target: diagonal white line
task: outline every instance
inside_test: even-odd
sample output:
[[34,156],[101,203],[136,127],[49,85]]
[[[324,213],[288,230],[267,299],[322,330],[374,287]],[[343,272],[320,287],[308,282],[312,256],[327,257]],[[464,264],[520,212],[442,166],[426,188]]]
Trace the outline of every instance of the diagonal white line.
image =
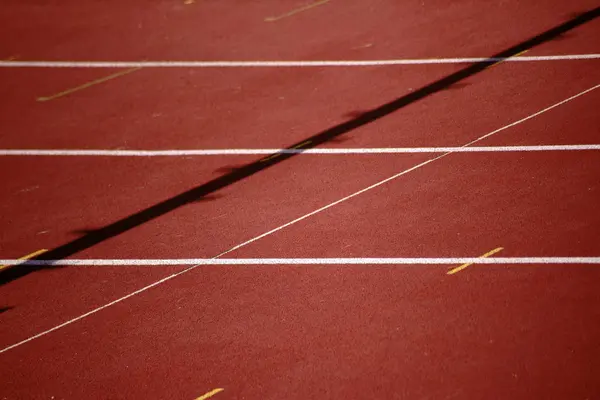
[[[319,213],[377,187],[453,153],[448,152],[421,163],[378,182],[366,188],[356,192],[307,214],[235,246],[212,258],[213,260],[238,249],[305,219],[311,216]],[[98,312],[106,308],[119,303],[133,296],[141,293],[154,287],[201,266],[203,264],[197,264],[187,268],[182,271],[172,274],[156,282],[141,288],[136,291],[90,311],[54,327],[6,347],[0,351],[1,353],[17,347],[62,328]],[[467,147],[471,145],[504,130],[540,115],[552,109],[575,99],[600,87],[599,84],[537,112],[507,125],[480,137],[460,147]],[[469,259],[471,263],[479,262],[479,258]]]

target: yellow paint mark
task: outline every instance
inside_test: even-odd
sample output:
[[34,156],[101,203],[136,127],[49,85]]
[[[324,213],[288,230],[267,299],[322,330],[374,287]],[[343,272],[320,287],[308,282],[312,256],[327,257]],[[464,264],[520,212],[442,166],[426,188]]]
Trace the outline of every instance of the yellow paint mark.
[[513,57],[517,57],[529,51],[529,49],[525,49],[527,50],[524,50],[512,56]]
[[277,153],[275,154],[274,154],[265,158],[261,159],[260,162],[266,162],[270,160],[280,156],[283,153]]
[[[449,275],[454,274],[468,267],[474,263],[467,263],[460,266],[450,270],[446,273]],[[486,258],[503,250],[503,249],[504,248],[500,247],[490,251],[479,257],[480,258]]]
[[[492,68],[506,61],[507,60],[502,60],[497,62],[496,62],[488,66],[487,69]],[[524,50],[508,58],[510,58],[517,57],[529,51],[528,49],[526,50]]]
[[191,4],[192,4],[196,1],[192,0],[184,0],[184,4],[188,5]]
[[[47,249],[41,249],[39,250],[38,250],[25,256],[18,258],[18,260],[27,260],[35,257],[48,251]],[[11,267],[11,265],[0,265],[0,271],[7,268]]]
[[207,399],[224,390],[223,388],[217,388],[195,399],[196,400],[203,400]]
[[287,13],[278,16],[272,17],[268,17],[263,20],[266,22],[274,22],[279,20],[285,18],[292,16],[299,13],[313,8],[326,3],[330,1],[328,0],[321,0],[293,10]]
[[311,140],[307,140],[307,141],[301,143],[291,148],[294,149],[298,149],[306,145],[311,143]]
[[[281,155],[286,153],[276,153],[260,160],[260,162],[265,162],[280,156]],[[311,140],[307,140],[307,141],[301,143],[289,149],[298,149],[312,142]]]
[[58,93],[50,96],[44,97],[38,97],[36,101],[43,102],[48,101],[71,94],[73,93],[90,87],[116,78],[133,72],[142,68],[140,67],[133,68],[118,72],[99,79],[94,80],[81,85]]

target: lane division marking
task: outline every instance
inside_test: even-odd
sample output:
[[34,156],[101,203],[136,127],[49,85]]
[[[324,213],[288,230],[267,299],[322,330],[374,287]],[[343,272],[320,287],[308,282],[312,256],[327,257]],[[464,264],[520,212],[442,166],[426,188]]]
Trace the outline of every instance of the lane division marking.
[[180,259],[74,259],[52,260],[25,260],[5,259],[0,261],[7,265],[34,266],[145,266],[191,266],[195,267],[206,266],[267,265],[449,265],[464,264],[448,272],[455,273],[473,264],[508,264],[512,265],[525,264],[540,264],[544,265],[551,264],[600,264],[600,257],[502,257],[496,258],[487,256],[499,252],[503,248],[498,248],[480,257],[430,257],[368,258],[202,258]]
[[370,60],[347,60],[285,61],[279,60],[245,61],[226,60],[204,61],[161,60],[155,61],[18,61],[0,61],[0,67],[9,68],[228,68],[265,67],[357,67],[380,66],[407,65],[451,64],[472,63],[486,63],[493,64],[501,61],[512,62],[572,61],[577,60],[591,60],[600,59],[600,53],[590,54],[555,55],[543,56],[530,56],[499,58],[472,57],[454,58],[396,59]]
[[0,156],[91,156],[114,157],[165,157],[198,156],[241,155],[271,155],[259,161],[264,162],[284,154],[327,155],[392,154],[435,153],[443,153],[450,152],[454,153],[505,152],[535,152],[558,151],[600,151],[600,144],[550,145],[517,146],[457,147],[428,147],[406,148],[316,148],[306,149],[298,148],[306,145],[310,140],[293,148],[277,149],[193,149],[179,150],[175,149],[165,150],[113,150],[99,149],[95,150],[85,149],[0,149]]
[[[494,63],[488,66],[487,69],[490,69],[500,64],[509,60],[508,58]],[[511,57],[511,58],[520,56],[520,55],[524,54],[530,50],[528,49],[520,52]]]
[[[467,262],[458,267],[452,269],[448,271],[447,272],[448,275],[451,275],[461,271],[474,264],[475,263],[469,262]],[[503,250],[503,248],[499,247],[488,252],[481,256],[479,257],[482,258],[486,258]]]
[[273,17],[267,17],[263,20],[266,22],[274,22],[294,15],[308,10],[327,3],[330,1],[328,0],[321,0],[313,3],[308,4],[281,15]]
[[[19,258],[16,260],[12,260],[15,261],[21,262],[27,260],[28,260],[44,253],[48,251],[48,249],[41,249],[34,252]],[[0,271],[1,271],[14,265],[16,264],[11,263],[7,263],[5,264],[0,261],[1,264],[4,264],[0,266]]]
[[44,102],[56,99],[82,90],[99,84],[108,81],[131,73],[140,69],[140,67],[135,67],[129,69],[112,74],[105,77],[94,80],[72,88],[63,91],[50,96],[43,96],[36,99],[39,102]]
[[306,151],[301,148],[313,142],[311,140],[307,140],[289,149],[279,149],[274,151],[270,151],[266,153],[268,154],[275,153],[270,156],[260,160],[260,162],[266,162],[277,157],[278,157],[283,154],[301,154],[305,152]]
[[224,390],[223,388],[217,388],[195,399],[196,400],[205,400],[211,397]]
[[[285,228],[362,194],[387,183],[453,153],[449,152],[428,160],[375,183],[367,187],[326,205],[257,236],[230,248],[211,259],[216,259],[247,245],[279,231]],[[200,266],[200,263],[183,269],[123,296],[60,324],[1,349],[0,354],[60,329],[126,300],[134,296],[144,292],[186,273],[192,271]],[[499,128],[465,144],[463,147],[467,147],[504,130],[528,120],[575,99],[599,87],[599,85],[590,88],[532,114]],[[455,261],[451,264],[460,264],[469,262],[476,263],[483,263],[495,259],[490,258],[476,259],[467,259],[457,262]],[[600,263],[600,257],[587,260],[594,263]]]

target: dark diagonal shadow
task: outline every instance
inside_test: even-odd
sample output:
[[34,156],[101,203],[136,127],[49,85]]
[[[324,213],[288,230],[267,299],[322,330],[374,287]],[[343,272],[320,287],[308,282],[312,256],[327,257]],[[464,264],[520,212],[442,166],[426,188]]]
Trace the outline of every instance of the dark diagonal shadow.
[[[598,17],[600,13],[600,6],[512,47],[495,54],[484,62],[473,64],[410,93],[373,109],[362,112],[352,119],[322,131],[291,146],[287,149],[309,149],[331,141],[347,133],[385,117],[404,107],[452,86],[483,71],[500,60],[514,56],[524,51],[557,38],[569,31]],[[238,167],[221,176],[108,225],[91,231],[78,238],[47,252],[32,260],[59,260],[75,254],[157,218],[187,204],[193,203],[223,188],[238,182],[297,155],[293,153],[276,153],[255,162]],[[0,272],[0,284],[5,284],[27,274],[41,269],[54,267],[37,267],[26,265],[19,265]]]

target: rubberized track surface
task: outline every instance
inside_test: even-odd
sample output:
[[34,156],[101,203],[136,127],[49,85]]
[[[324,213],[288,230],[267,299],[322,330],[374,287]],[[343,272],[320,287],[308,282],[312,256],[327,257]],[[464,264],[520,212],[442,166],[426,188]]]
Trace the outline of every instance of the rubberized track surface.
[[[0,399],[204,398],[227,399],[373,398],[398,399],[589,399],[600,398],[600,264],[556,262],[554,257],[600,259],[600,153],[594,145],[600,144],[600,10],[593,1],[483,2],[277,1],[246,2],[199,0],[138,2],[13,2],[2,7],[0,55],[0,176],[4,195],[0,201],[0,258],[8,264],[39,249],[49,249],[32,260],[105,260],[110,266],[11,265],[1,269]],[[215,61],[422,60],[412,65],[207,67],[118,69],[81,67],[79,61],[153,61]],[[199,156],[8,156],[13,149],[178,150],[211,149],[289,149],[288,153]],[[307,149],[591,145],[588,150],[340,154],[308,154]],[[168,265],[168,260],[257,259],[249,265]],[[485,255],[493,264],[429,265],[418,262],[435,258],[474,258]],[[339,259],[415,258],[415,264],[350,264]],[[588,55],[586,59],[534,61],[535,56]],[[544,263],[501,264],[512,257],[539,257]],[[447,59],[493,57],[494,61],[463,63]],[[52,68],[52,61],[74,61],[72,68]],[[40,62],[27,68],[10,64],[19,61]],[[161,260],[163,265],[147,266],[148,259]]]

